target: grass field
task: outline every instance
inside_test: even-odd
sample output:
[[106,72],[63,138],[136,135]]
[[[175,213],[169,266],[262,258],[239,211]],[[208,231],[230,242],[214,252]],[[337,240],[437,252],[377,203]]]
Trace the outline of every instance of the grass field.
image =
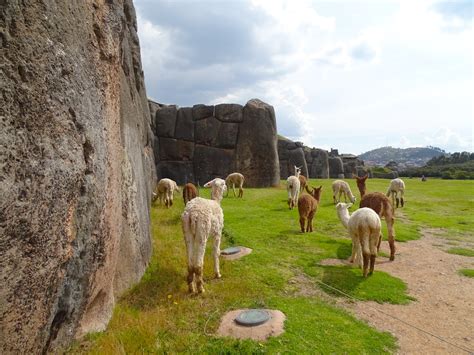
[[[330,188],[331,180],[310,181],[315,186],[323,185],[322,200],[314,222],[315,232],[306,234],[299,233],[298,210],[289,211],[286,204],[286,193],[283,183],[280,188],[246,189],[244,199],[226,198],[222,204],[225,215],[225,228],[221,249],[234,244],[253,248],[253,253],[237,261],[221,260],[222,279],[214,281],[209,242],[205,263],[205,294],[195,297],[187,295],[185,249],[180,223],[180,216],[184,206],[181,198],[176,197],[174,206],[168,210],[159,205],[152,208],[152,230],[154,242],[154,255],[142,281],[123,296],[118,303],[107,331],[91,335],[70,349],[70,353],[224,353],[346,353],[350,354],[371,353],[392,353],[396,348],[396,341],[390,334],[379,332],[335,305],[334,298],[340,297],[320,285],[319,280],[360,299],[403,304],[412,301],[402,281],[376,269],[374,275],[366,279],[362,278],[360,269],[343,266],[320,266],[319,261],[329,258],[345,259],[350,255],[351,245],[346,232],[337,218]],[[421,228],[444,228],[439,234],[448,239],[451,247],[474,252],[472,233],[474,222],[474,182],[462,181],[430,180],[424,183],[414,179],[406,179],[406,205],[402,211],[397,210],[396,239],[401,242],[419,238]],[[262,307],[281,310],[286,316],[285,333],[266,342],[242,341],[214,336],[222,315],[230,310],[246,307]],[[367,180],[368,191],[386,191],[388,180]],[[354,180],[348,180],[355,195],[359,196]],[[209,190],[201,190],[201,195],[209,197]]]

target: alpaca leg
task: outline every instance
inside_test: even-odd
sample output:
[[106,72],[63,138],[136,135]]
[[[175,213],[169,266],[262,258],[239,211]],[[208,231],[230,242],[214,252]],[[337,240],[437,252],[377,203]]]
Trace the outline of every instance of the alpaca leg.
[[313,232],[313,224],[314,212],[311,212],[308,217],[308,221],[307,230],[305,231],[309,232]]
[[394,240],[395,236],[394,225],[394,221],[393,217],[389,218],[385,217],[386,221],[388,233],[388,238],[390,249],[390,261],[393,261],[395,258],[395,242]]
[[241,198],[243,197],[243,189],[241,185],[239,188],[239,193],[238,197]]
[[197,292],[200,293],[204,293],[205,291],[203,285],[203,267],[202,265],[195,268],[196,282]]
[[215,277],[217,278],[221,278],[219,260],[220,253],[220,249],[221,235],[219,234],[215,236],[214,241],[213,249],[214,267]]
[[299,221],[300,223],[301,232],[304,233],[305,233],[305,219],[304,217],[300,217]]
[[363,254],[363,276],[366,277],[367,277],[368,272],[368,268],[369,264],[370,254],[364,253]]
[[232,184],[232,188],[234,197],[236,197],[235,186],[235,184]]
[[398,196],[398,194],[396,198],[395,197],[396,201],[396,208],[399,208],[399,201],[400,203]]
[[401,203],[401,207],[404,207],[404,190],[401,190],[401,197],[400,199]]
[[194,267],[189,265],[188,268],[187,282],[188,286],[189,293],[195,293],[196,291],[194,283]]
[[381,232],[378,239],[377,248],[377,252],[379,252],[381,243],[383,236]]
[[374,270],[376,255],[370,255],[370,266],[368,275],[372,275]]

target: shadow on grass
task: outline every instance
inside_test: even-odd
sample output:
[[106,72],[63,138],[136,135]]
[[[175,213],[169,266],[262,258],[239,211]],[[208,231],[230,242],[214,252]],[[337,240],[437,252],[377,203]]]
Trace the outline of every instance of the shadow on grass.
[[150,268],[140,282],[123,296],[121,298],[121,302],[125,302],[132,307],[142,310],[149,309],[164,301],[168,294],[176,294],[180,292],[180,289],[185,282],[182,274],[178,273],[175,269],[165,266],[158,265],[158,266]]
[[[361,270],[359,273],[354,273],[351,266],[321,266],[324,270],[322,280],[322,282],[344,292],[348,294],[353,294],[355,289],[359,287],[360,283],[364,281]],[[322,286],[327,293],[332,294],[339,297],[342,296],[340,293],[328,287]]]

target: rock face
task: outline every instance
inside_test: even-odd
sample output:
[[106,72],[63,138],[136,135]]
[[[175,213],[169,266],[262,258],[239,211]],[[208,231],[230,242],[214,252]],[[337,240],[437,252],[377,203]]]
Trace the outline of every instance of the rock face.
[[[115,297],[141,277],[150,258],[149,206],[154,168],[153,150],[159,148],[151,133],[150,116],[143,80],[135,14],[131,0],[100,2],[83,1],[29,2],[11,1],[2,3],[0,19],[0,45],[2,57],[0,108],[0,346],[0,353],[46,353],[67,345],[75,338],[89,332],[104,329],[112,314]],[[171,111],[167,122],[159,129],[170,135]]]
[[353,173],[361,176],[365,175],[368,171],[364,166],[364,162],[353,155],[349,154],[339,154],[337,149],[333,149],[329,152],[325,150],[316,148],[310,148],[305,146],[300,142],[294,142],[284,137],[279,136],[278,141],[278,152],[280,164],[280,178],[285,179],[289,176],[294,174],[294,166],[301,166],[303,175],[312,178],[351,178]]
[[230,173],[237,171],[245,175],[245,186],[264,187],[278,185],[279,181],[279,166],[277,148],[276,122],[273,107],[256,99],[252,99],[243,107],[237,104],[220,104],[215,106],[195,105],[191,108],[178,108],[173,105],[163,105],[149,100],[155,136],[155,151],[160,155],[156,163],[158,178],[171,178],[181,185],[190,182],[201,185],[216,177],[224,178]]

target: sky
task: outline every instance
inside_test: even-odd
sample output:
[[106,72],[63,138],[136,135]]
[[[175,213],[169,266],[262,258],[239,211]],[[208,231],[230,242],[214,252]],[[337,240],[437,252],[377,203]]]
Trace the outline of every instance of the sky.
[[473,53],[474,49],[473,0],[403,0],[328,1],[235,0],[189,1],[135,0],[145,82],[149,98],[164,104],[176,104],[183,107],[199,104],[238,103],[243,105],[252,98],[259,98],[275,107],[278,133],[308,146],[326,149],[337,148],[340,153],[358,154],[382,146],[405,147],[436,146],[449,152],[474,150],[474,106]]

